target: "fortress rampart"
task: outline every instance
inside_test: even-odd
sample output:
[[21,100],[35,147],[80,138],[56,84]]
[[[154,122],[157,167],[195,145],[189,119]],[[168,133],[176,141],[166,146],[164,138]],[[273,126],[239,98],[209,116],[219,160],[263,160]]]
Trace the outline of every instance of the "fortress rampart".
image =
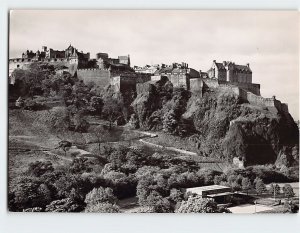
[[96,69],[91,68],[93,69],[77,69],[77,77],[82,80],[86,84],[93,82],[96,86],[103,86],[103,87],[109,84],[110,84],[110,71],[105,69]]
[[288,112],[288,104],[282,103],[274,97],[270,98],[265,98],[260,95],[260,84],[242,83],[233,83],[219,80],[215,79],[201,79],[196,78],[194,79],[190,79],[190,86],[191,86],[190,90],[193,92],[203,92],[206,88],[224,90],[233,92],[233,93],[244,101],[254,105],[263,106],[280,111]]

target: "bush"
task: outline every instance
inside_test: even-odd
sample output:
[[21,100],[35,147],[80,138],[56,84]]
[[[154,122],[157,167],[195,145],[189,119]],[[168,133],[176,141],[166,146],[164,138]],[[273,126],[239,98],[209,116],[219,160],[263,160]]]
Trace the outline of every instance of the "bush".
[[35,100],[28,99],[26,100],[25,100],[23,109],[24,108],[26,110],[34,111],[38,111],[47,109],[47,108],[44,104],[36,102]]
[[190,196],[187,201],[183,201],[179,207],[176,211],[178,213],[218,213],[219,211],[217,204],[213,199],[203,198],[199,196]]
[[119,213],[120,211],[120,209],[118,205],[106,202],[104,203],[99,203],[91,205],[92,204],[87,205],[86,209],[85,207],[85,212],[88,213]]

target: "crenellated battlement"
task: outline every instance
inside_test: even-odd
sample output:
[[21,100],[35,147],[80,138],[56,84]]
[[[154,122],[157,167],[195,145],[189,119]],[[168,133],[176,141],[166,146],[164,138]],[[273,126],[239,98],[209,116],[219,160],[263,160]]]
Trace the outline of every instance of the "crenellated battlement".
[[105,71],[109,71],[109,69],[101,68],[79,68],[81,69],[77,69],[77,71],[82,72],[96,71],[101,70]]

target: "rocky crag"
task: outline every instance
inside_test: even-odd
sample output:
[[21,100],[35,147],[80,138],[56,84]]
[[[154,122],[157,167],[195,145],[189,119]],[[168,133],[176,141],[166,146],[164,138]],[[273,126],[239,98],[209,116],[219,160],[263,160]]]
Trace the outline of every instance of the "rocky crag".
[[289,113],[283,110],[272,107],[251,104],[244,100],[229,88],[212,88],[206,89],[204,93],[193,93],[183,89],[173,88],[172,84],[168,81],[160,81],[156,82],[150,82],[137,86],[137,96],[131,105],[135,114],[131,115],[132,127],[138,127],[145,130],[162,130],[167,133],[187,138],[194,143],[199,155],[203,156],[219,158],[229,162],[237,161],[245,166],[257,164],[272,164],[290,166],[297,165],[299,161],[299,130],[292,117]]

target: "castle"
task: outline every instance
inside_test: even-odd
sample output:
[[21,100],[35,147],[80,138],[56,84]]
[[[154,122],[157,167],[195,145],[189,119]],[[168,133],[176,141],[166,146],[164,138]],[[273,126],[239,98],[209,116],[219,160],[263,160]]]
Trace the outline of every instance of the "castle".
[[131,68],[130,56],[118,56],[118,58],[110,58],[107,53],[96,53],[96,59],[90,59],[90,53],[80,52],[70,44],[67,49],[61,51],[57,50],[49,49],[44,45],[41,51],[32,52],[28,50],[22,54],[22,58],[17,58],[9,59],[9,72],[10,84],[14,84],[14,79],[11,75],[14,69],[27,69],[31,63],[42,61],[65,66],[65,68],[58,71],[59,72],[67,71],[81,79],[87,84],[91,82],[98,86],[104,87],[110,85],[114,88],[115,92],[135,91],[138,95],[141,91],[147,91],[152,84],[161,80],[169,80],[173,85],[173,87],[182,88],[199,93],[201,97],[206,89],[216,88],[230,90],[240,97],[243,100],[252,104],[273,107],[278,110],[288,111],[287,104],[283,104],[274,97],[270,98],[261,97],[260,90],[260,84],[252,83],[252,71],[249,64],[243,65],[239,65],[229,61],[217,62],[215,59],[207,72],[199,71],[189,67],[187,63],[174,63],[170,65],[163,64],[149,65],[142,67],[135,66]]
[[48,49],[47,46],[43,46],[42,49],[35,52],[27,50],[28,51],[23,52],[21,57],[17,58],[13,58],[9,59],[9,76],[10,84],[14,84],[14,77],[11,76],[13,70],[18,69],[28,69],[31,63],[38,62],[47,62],[54,65],[59,65],[66,68],[58,71],[59,72],[68,71],[73,75],[77,75],[79,79],[82,79],[85,83],[92,82],[101,85],[106,85],[110,83],[110,79],[112,76],[116,76],[123,72],[134,71],[130,67],[130,56],[118,56],[118,58],[109,58],[107,53],[96,53],[96,59],[90,59],[90,53],[79,52],[75,47],[70,44],[65,50],[55,50],[51,48]]

